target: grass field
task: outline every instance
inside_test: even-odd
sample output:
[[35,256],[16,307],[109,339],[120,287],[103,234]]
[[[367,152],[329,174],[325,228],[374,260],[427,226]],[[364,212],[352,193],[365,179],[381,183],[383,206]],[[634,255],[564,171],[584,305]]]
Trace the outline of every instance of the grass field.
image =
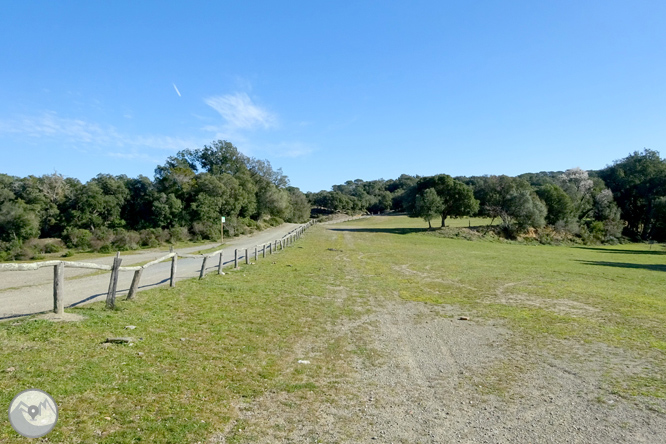
[[[444,304],[459,315],[471,316],[476,322],[498,323],[513,332],[512,348],[544,351],[570,359],[585,359],[585,353],[601,346],[608,350],[606,384],[622,397],[666,398],[666,291],[666,251],[659,245],[625,245],[609,247],[573,247],[530,245],[442,238],[425,231],[423,221],[397,216],[372,218],[315,228],[288,250],[223,276],[180,282],[175,289],[163,288],[141,292],[136,302],[121,302],[117,311],[107,311],[101,303],[68,310],[86,317],[83,322],[63,324],[26,320],[0,324],[0,405],[7,406],[18,391],[33,387],[48,391],[60,405],[60,420],[48,440],[55,442],[198,442],[226,429],[237,416],[237,404],[269,392],[284,392],[331,398],[352,369],[346,364],[350,355],[371,355],[363,343],[350,336],[330,335],[331,326],[343,319],[354,318],[373,308],[369,301],[395,297],[432,304]],[[490,369],[504,376],[489,388],[500,394],[511,381],[520,377],[521,366]],[[0,421],[0,442],[22,442],[5,419]],[[136,336],[134,346],[100,344],[109,336]],[[316,342],[317,364],[300,365],[306,345]],[[641,365],[627,369],[627,361],[612,358],[617,355],[630,356]],[[242,441],[241,434],[227,430],[227,442]],[[469,220],[446,221],[448,225],[469,226]],[[471,220],[473,226],[485,222]]]

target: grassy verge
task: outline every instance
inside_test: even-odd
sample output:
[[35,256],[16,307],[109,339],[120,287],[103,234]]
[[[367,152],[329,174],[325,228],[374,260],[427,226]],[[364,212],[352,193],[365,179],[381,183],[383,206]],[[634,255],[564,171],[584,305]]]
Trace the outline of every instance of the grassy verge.
[[[306,392],[329,390],[314,382],[321,373],[334,373],[345,352],[338,347],[326,348],[312,365],[299,365],[297,361],[309,357],[298,355],[295,347],[309,335],[322,335],[326,327],[340,317],[354,315],[343,303],[326,297],[333,282],[342,279],[342,268],[332,259],[312,263],[310,249],[324,249],[315,239],[308,239],[309,248],[292,248],[279,256],[222,276],[211,275],[202,281],[181,281],[175,289],[163,288],[142,292],[136,302],[120,302],[118,311],[107,311],[101,303],[68,310],[86,317],[83,322],[66,324],[29,320],[0,325],[0,405],[8,405],[14,395],[25,388],[38,387],[53,395],[60,407],[59,425],[48,437],[54,442],[197,442],[225,429],[236,415],[235,407],[242,399],[251,399],[267,391]],[[7,421],[0,423],[0,442],[25,442],[11,428]],[[108,336],[136,336],[135,345],[101,345]],[[127,325],[137,326],[135,330],[124,330]]]

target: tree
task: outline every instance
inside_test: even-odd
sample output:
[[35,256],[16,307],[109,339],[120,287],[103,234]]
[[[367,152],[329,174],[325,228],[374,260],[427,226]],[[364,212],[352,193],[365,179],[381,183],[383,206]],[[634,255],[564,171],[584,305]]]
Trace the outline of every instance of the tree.
[[624,223],[621,219],[621,214],[620,210],[614,201],[612,192],[608,189],[605,189],[593,197],[593,214],[595,221],[600,221],[603,225],[605,239],[616,238],[620,237]]
[[545,226],[545,218],[547,211],[545,204],[534,194],[526,190],[521,190],[508,195],[506,211],[503,220],[506,228],[510,228],[510,224],[513,222],[518,230],[524,230],[530,227],[539,228]]
[[443,210],[443,204],[441,199],[437,194],[434,188],[428,188],[416,196],[415,210],[414,214],[428,222],[429,228],[432,228],[431,224],[431,220],[441,214]]
[[476,213],[479,207],[479,203],[474,197],[473,190],[468,186],[446,174],[443,174],[435,176],[422,178],[417,181],[417,184],[408,191],[405,196],[406,206],[412,217],[419,217],[416,212],[416,197],[423,191],[429,188],[433,188],[441,200],[442,204],[442,209],[440,213],[441,219],[441,226],[445,227],[445,222],[448,217],[460,217],[470,215]]
[[561,187],[555,184],[547,184],[538,188],[536,192],[539,197],[545,204],[547,209],[546,222],[551,225],[555,225],[558,221],[564,221],[571,217],[573,212],[573,205],[570,197]]
[[531,187],[524,179],[510,177],[505,175],[499,176],[487,176],[474,178],[476,183],[474,190],[474,194],[480,203],[480,213],[493,219],[500,217],[505,225],[510,224],[506,219],[508,213],[509,197],[521,191],[531,191]]
[[575,217],[579,220],[585,219],[593,209],[593,196],[594,182],[589,176],[587,171],[581,169],[577,167],[565,171],[559,178],[562,189],[568,194],[571,199],[572,205],[572,210]]
[[20,199],[12,201],[6,201],[0,205],[0,241],[16,241],[21,242],[39,235],[39,222],[36,216],[35,210]]
[[623,219],[627,222],[628,232],[633,236],[645,239],[651,238],[656,222],[654,208],[660,197],[666,196],[666,161],[660,158],[659,152],[646,149],[642,153],[637,151],[625,158],[617,161],[598,173],[601,178],[612,192],[617,204],[621,210]]
[[303,223],[309,220],[311,212],[311,207],[305,195],[296,187],[286,187],[290,197],[290,202],[289,213],[285,221],[293,223]]
[[110,175],[100,174],[84,185],[76,188],[72,197],[71,204],[67,217],[69,224],[75,227],[93,230],[104,227],[113,228],[119,228],[125,226],[125,221],[121,216],[121,211],[125,202],[129,197],[129,192],[125,186],[125,177],[116,178]]

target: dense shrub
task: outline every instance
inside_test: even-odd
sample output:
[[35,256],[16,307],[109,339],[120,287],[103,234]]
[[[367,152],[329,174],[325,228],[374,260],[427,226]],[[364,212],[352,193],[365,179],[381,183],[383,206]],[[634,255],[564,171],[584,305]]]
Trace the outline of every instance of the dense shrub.
[[69,228],[65,230],[63,235],[63,239],[67,246],[67,247],[82,250],[87,250],[92,248],[91,242],[93,235],[89,230],[77,228]]
[[169,241],[172,243],[187,241],[191,238],[190,234],[187,228],[181,226],[177,226],[172,228],[168,231],[169,237]]
[[61,251],[64,247],[64,243],[60,240],[55,240],[44,244],[43,249],[44,253],[56,253]]
[[111,244],[114,249],[118,251],[133,250],[139,248],[140,234],[134,231],[129,231],[122,229],[117,229],[112,239]]
[[105,227],[101,227],[96,229],[92,232],[92,237],[90,241],[91,246],[92,250],[97,252],[104,253],[109,253],[113,251],[111,243],[114,236],[113,231]]
[[218,224],[210,222],[195,222],[192,226],[192,233],[194,240],[200,241],[201,240],[219,240],[220,236],[220,227]]
[[270,226],[278,226],[285,222],[281,219],[281,218],[273,216],[265,220]]
[[160,242],[157,239],[154,232],[155,229],[144,229],[139,232],[139,245],[145,247],[149,247],[153,248],[159,246]]

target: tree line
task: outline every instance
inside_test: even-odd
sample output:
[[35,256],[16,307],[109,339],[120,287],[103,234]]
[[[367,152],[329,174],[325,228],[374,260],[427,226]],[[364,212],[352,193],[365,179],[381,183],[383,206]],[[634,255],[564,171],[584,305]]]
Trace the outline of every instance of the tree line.
[[513,177],[502,175],[463,177],[453,177],[443,174],[428,177],[401,175],[398,179],[365,181],[359,179],[332,186],[332,190],[306,194],[309,201],[314,207],[331,211],[352,213],[365,212],[375,213],[388,211],[407,212],[410,216],[422,218],[432,227],[432,221],[438,218],[443,228],[448,217],[480,216],[498,220],[502,233],[510,238],[531,228],[539,229],[545,226],[593,241],[615,242],[623,236],[635,240],[666,240],[666,161],[655,151],[646,149],[642,152],[637,151],[599,171],[584,171],[577,167],[561,172],[528,173]]
[[[269,162],[245,156],[228,141],[217,141],[200,149],[181,151],[156,168],[153,180],[144,176],[133,178],[101,174],[85,183],[56,173],[39,177],[31,176],[20,178],[0,173],[0,259],[27,259],[41,253],[55,252],[66,245],[71,248],[104,252],[130,249],[186,240],[220,239],[220,217],[225,216],[225,235],[233,236],[287,221],[298,223],[307,221],[310,216],[310,203],[298,188],[292,187],[281,169],[274,170]],[[39,242],[38,238],[55,238],[63,241]]]

